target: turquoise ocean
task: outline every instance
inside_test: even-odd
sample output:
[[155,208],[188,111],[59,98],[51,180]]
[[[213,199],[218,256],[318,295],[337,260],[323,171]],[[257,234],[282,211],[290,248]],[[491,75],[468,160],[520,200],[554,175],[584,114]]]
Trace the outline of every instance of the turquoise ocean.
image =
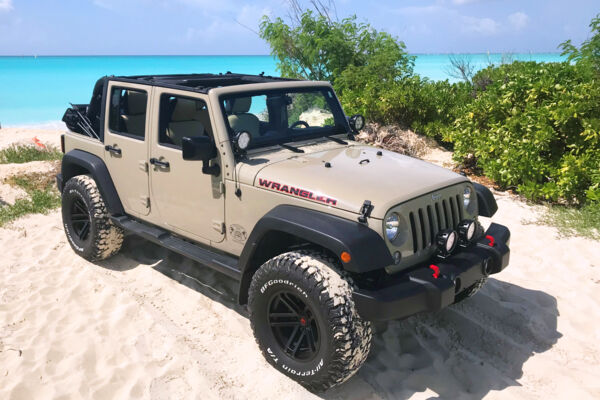
[[[257,74],[263,72],[267,75],[277,75],[276,63],[272,56],[80,56],[45,56],[41,57],[25,56],[0,57],[0,126],[25,125],[35,125],[55,122],[60,120],[69,103],[88,103],[96,80],[103,75],[129,75],[215,72],[216,73],[229,71],[242,73]],[[416,55],[415,72],[433,80],[455,80],[448,75],[450,64],[449,55]],[[555,62],[565,60],[559,54],[553,53],[512,54],[512,59],[517,60]],[[499,54],[468,54],[459,56],[469,57],[477,69],[484,68],[490,62],[499,63],[503,57]]]

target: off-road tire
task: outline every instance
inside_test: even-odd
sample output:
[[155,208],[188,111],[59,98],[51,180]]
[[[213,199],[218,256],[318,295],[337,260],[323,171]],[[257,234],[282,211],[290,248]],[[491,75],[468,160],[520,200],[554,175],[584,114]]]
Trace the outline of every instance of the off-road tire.
[[[282,254],[269,260],[260,267],[253,277],[249,291],[249,303],[250,319],[255,338],[266,360],[278,370],[314,392],[324,391],[347,380],[362,366],[369,353],[372,335],[370,323],[361,319],[356,311],[352,296],[353,288],[351,280],[340,273],[336,260],[320,252],[302,250]],[[313,325],[309,325],[309,336],[312,328],[317,328],[319,341],[318,348],[311,359],[303,360],[290,357],[278,341],[278,331],[270,325],[273,304],[279,304],[272,300],[282,293],[288,293],[305,303]],[[305,349],[310,352],[311,346],[307,343]],[[305,342],[312,340],[306,336]]]
[[477,281],[472,285],[466,289],[455,296],[455,299],[454,304],[456,304],[476,294],[484,285],[487,281],[487,277],[483,277]]
[[[92,261],[99,261],[111,257],[120,250],[123,240],[123,230],[112,223],[101,195],[93,178],[87,175],[80,175],[69,179],[63,188],[62,197],[62,212],[63,226],[69,243],[74,251],[83,258]],[[82,229],[78,228],[85,226],[85,212],[87,212],[88,222],[87,235],[80,235]]]

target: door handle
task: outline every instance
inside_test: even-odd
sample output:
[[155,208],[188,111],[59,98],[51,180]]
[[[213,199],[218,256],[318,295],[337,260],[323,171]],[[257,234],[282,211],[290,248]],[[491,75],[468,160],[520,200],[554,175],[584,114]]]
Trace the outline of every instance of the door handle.
[[116,146],[106,145],[105,148],[105,150],[110,152],[114,154],[121,155],[122,153],[121,149],[117,148]]
[[151,164],[161,168],[169,168],[170,166],[169,162],[167,161],[161,161],[155,158],[152,158],[149,160],[150,164]]

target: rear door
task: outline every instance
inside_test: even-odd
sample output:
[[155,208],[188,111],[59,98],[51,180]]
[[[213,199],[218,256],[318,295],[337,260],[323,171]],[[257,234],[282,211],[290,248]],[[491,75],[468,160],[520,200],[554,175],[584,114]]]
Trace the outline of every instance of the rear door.
[[138,216],[148,215],[150,211],[148,171],[148,154],[149,108],[151,92],[147,86],[117,82],[109,82],[106,103],[105,134],[104,138],[105,148],[105,161],[120,198],[127,213]]
[[182,159],[181,141],[183,137],[206,136],[213,138],[212,123],[207,99],[204,95],[158,87],[154,87],[152,110],[153,118],[152,137],[150,145],[149,169],[151,190],[152,218],[154,223],[201,242],[221,242],[224,237],[224,195],[222,187],[222,176],[213,176],[202,173],[202,161],[190,161]]

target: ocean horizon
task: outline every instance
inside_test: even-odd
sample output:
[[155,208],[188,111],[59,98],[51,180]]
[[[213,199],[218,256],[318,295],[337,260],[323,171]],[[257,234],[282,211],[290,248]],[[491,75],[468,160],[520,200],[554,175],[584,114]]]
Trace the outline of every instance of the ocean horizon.
[[[174,56],[170,55],[108,56],[17,56],[0,56],[0,126],[31,125],[53,124],[60,120],[69,103],[88,103],[96,80],[104,75],[131,75],[193,73],[224,73],[228,71],[239,73],[277,75],[276,60],[270,55],[188,55]],[[478,71],[491,63],[500,63],[504,55],[500,53],[465,53],[463,54],[415,54],[415,73],[433,80],[442,80],[457,81],[448,73],[451,67],[450,56],[467,57]],[[547,62],[558,62],[566,60],[558,53],[522,53],[509,55],[511,60]]]

